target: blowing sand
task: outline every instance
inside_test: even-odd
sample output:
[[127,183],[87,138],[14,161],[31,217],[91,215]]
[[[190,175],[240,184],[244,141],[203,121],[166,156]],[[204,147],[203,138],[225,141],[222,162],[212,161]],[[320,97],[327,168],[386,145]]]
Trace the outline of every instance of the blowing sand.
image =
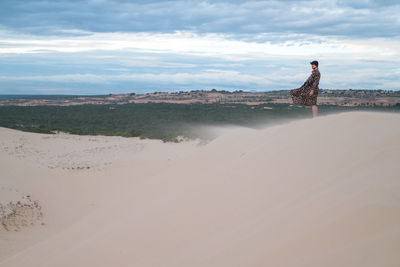
[[133,138],[95,136],[78,136],[66,134],[48,135],[22,132],[0,127],[0,203],[5,206],[29,197],[40,208],[41,216],[31,216],[21,213],[21,218],[29,217],[28,223],[19,223],[17,227],[9,220],[0,226],[0,266],[200,266],[364,266],[400,266],[400,114],[371,112],[347,112],[299,120],[258,130],[236,128],[225,131],[209,143],[201,145],[196,141],[173,143]]

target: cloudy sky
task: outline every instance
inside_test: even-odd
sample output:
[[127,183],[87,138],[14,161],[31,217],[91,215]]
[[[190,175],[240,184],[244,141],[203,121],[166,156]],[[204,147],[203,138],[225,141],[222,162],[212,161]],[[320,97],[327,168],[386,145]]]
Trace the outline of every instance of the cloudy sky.
[[0,94],[100,94],[133,92],[140,93],[159,91],[182,91],[213,88],[226,90],[265,91],[298,88],[309,75],[311,70],[309,62],[316,59],[320,62],[321,79],[320,88],[346,89],[400,89],[400,0],[328,0],[300,1],[290,0],[254,1],[165,1],[91,0],[83,1],[61,0],[1,0],[0,19]]

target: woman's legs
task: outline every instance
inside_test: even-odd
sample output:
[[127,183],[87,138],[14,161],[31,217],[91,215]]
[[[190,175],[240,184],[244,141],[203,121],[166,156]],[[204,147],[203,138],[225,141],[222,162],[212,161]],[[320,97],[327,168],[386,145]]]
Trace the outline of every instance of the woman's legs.
[[316,117],[318,113],[318,109],[317,105],[312,105],[312,109],[313,117]]

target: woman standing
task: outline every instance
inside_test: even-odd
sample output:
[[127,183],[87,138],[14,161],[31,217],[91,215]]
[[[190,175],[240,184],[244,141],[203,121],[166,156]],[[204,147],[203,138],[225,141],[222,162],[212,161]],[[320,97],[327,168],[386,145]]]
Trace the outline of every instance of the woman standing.
[[290,94],[292,98],[294,104],[299,104],[309,106],[313,107],[312,108],[313,117],[316,117],[318,112],[317,99],[319,88],[320,73],[318,67],[319,64],[318,61],[312,61],[310,63],[313,70],[309,77],[301,87],[296,89],[290,90]]

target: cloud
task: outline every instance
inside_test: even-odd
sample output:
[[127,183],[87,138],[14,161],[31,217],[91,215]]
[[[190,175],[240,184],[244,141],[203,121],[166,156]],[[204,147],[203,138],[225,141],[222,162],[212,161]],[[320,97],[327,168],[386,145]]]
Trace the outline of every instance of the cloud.
[[191,85],[195,84],[200,85],[214,85],[219,86],[229,84],[235,84],[238,86],[243,86],[250,83],[260,86],[266,86],[272,83],[268,77],[260,77],[247,74],[243,74],[235,71],[223,71],[215,69],[211,69],[196,73],[157,73],[132,73],[113,75],[78,74],[51,75],[19,76],[0,76],[0,81],[28,81],[53,82],[95,84],[102,84],[116,82],[124,82],[128,81],[141,82],[160,84],[164,84],[169,83],[175,85]]
[[[320,37],[305,35],[294,35],[291,40],[257,42],[246,40],[235,40],[224,34],[199,34],[190,32],[160,33],[91,33],[84,36],[66,37],[47,37],[27,35],[15,35],[11,38],[8,32],[0,32],[0,54],[49,53],[55,52],[72,53],[87,51],[133,51],[145,53],[171,53],[184,55],[217,57],[239,61],[244,60],[277,57],[302,57],[314,55],[332,55],[336,57],[342,55],[363,56],[367,58],[372,55],[374,60],[383,56],[399,57],[399,50],[400,38],[393,38],[389,40],[381,38],[370,38],[368,42],[357,39],[339,39],[331,37]],[[292,36],[287,34],[286,38]]]
[[[242,89],[257,91],[262,91],[282,89],[290,89],[299,87],[309,75],[309,71],[294,71],[294,68],[282,68],[278,69],[271,69],[264,73],[247,73],[233,70],[205,69],[195,72],[179,72],[169,73],[165,72],[143,73],[126,72],[118,74],[98,74],[84,73],[50,75],[40,75],[0,76],[2,87],[12,83],[15,87],[30,85],[35,85],[38,90],[44,86],[54,88],[69,88],[74,87],[85,88],[86,94],[89,87],[93,93],[108,93],[111,88],[116,88],[115,92],[147,92],[161,89],[165,91],[187,90],[198,89],[210,89],[214,88],[231,90]],[[400,72],[399,68],[384,72],[378,72],[373,68],[364,68],[362,72],[352,70],[351,67],[340,69],[340,64],[336,66],[329,66],[322,70],[322,81],[320,88],[346,89],[353,88],[399,89],[398,76]],[[0,92],[3,89],[0,85]]]
[[322,75],[321,88],[369,88],[400,89],[399,63],[400,54],[400,1],[358,0],[353,1],[335,0],[268,0],[262,1],[216,0],[212,1],[96,0],[60,1],[30,0],[23,1],[3,0],[0,15],[0,93],[54,92],[95,93],[166,90],[206,89],[210,88],[256,90],[290,89],[300,86],[309,74],[309,61],[316,59],[320,61]]
[[368,0],[348,1],[338,0],[288,1],[269,0],[265,1],[119,1],[115,0],[95,1],[54,1],[32,0],[21,1],[3,0],[0,15],[0,23],[3,27],[18,32],[33,33],[37,35],[82,35],[85,31],[94,32],[145,32],[172,33],[176,31],[188,31],[198,33],[222,33],[231,34],[238,38],[250,38],[254,35],[265,33],[305,34],[327,36],[347,36],[364,38],[369,37],[392,37],[400,35],[400,23],[398,15],[400,11],[400,5],[398,1],[378,1]]

